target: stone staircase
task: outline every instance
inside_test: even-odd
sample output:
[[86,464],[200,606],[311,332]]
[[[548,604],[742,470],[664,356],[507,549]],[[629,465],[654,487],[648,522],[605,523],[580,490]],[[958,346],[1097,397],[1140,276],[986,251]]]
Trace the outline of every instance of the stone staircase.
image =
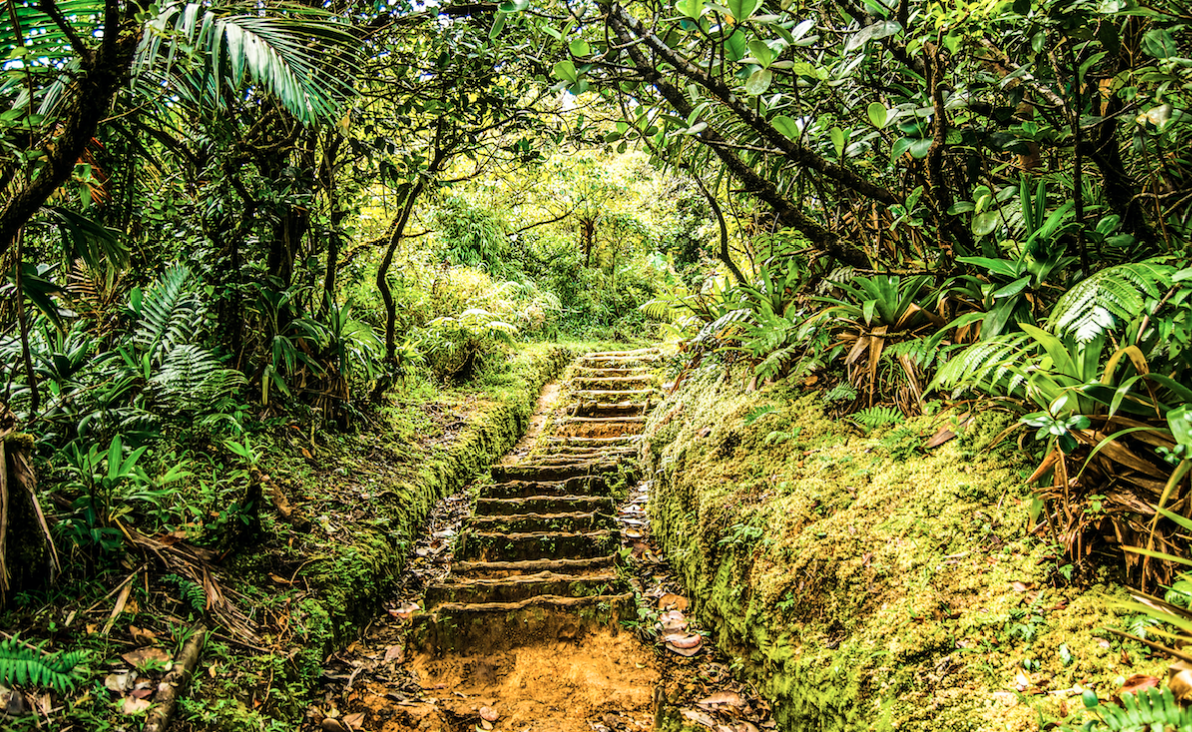
[[543,642],[576,639],[590,628],[637,616],[633,595],[618,577],[614,560],[621,543],[615,521],[616,491],[635,477],[636,439],[659,392],[653,370],[661,356],[656,349],[598,353],[582,356],[570,370],[552,421],[538,438],[538,443],[520,462],[493,467],[493,483],[483,487],[447,579],[428,586],[422,611],[413,618],[412,644],[431,656],[452,653],[480,654]]

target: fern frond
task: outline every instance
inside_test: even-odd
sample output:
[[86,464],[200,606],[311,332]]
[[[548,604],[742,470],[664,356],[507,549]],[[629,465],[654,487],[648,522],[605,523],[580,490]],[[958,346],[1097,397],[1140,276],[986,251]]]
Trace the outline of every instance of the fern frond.
[[704,326],[694,340],[698,343],[714,337],[720,337],[722,332],[732,325],[751,322],[754,318],[753,309],[743,308],[728,312]]
[[180,345],[171,350],[165,358],[159,371],[148,382],[150,393],[177,411],[204,411],[222,398],[232,394],[247,382],[244,376],[238,371],[224,367],[214,355],[205,349],[194,345]]
[[1090,342],[1121,322],[1127,322],[1143,314],[1148,301],[1161,298],[1163,292],[1171,286],[1174,267],[1152,260],[1114,266],[1101,271],[1077,283],[1062,296],[1053,308],[1049,320],[1050,330],[1061,337],[1073,336],[1079,344]]
[[898,408],[889,406],[875,406],[857,412],[852,418],[856,423],[871,431],[878,428],[901,423],[905,417]]
[[208,599],[206,592],[202,586],[193,581],[174,574],[163,575],[162,580],[177,586],[182,600],[196,612],[202,613],[206,610]]
[[144,294],[140,310],[140,315],[134,335],[134,342],[148,353],[152,362],[156,363],[176,347],[192,340],[201,327],[204,313],[201,301],[197,295],[189,289],[191,273],[187,267],[178,265],[168,269],[151,289]]
[[64,693],[73,688],[82,677],[79,667],[89,661],[90,653],[81,650],[55,654],[45,654],[35,649],[27,647],[15,638],[0,640],[0,685],[8,686],[19,685],[30,685],[48,687],[60,693]]
[[927,392],[938,388],[976,388],[991,393],[1007,395],[1014,391],[1022,381],[1022,369],[1023,343],[1029,337],[1023,333],[999,335],[988,340],[973,343],[951,357],[939,370],[928,386]]

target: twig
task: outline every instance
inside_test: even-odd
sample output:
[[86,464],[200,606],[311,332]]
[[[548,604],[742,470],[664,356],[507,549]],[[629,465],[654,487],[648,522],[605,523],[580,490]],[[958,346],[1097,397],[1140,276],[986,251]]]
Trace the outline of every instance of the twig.
[[163,732],[168,726],[177,704],[178,693],[190,679],[196,666],[204,644],[207,632],[206,627],[200,623],[193,630],[178,659],[171,670],[159,684],[155,698],[156,706],[149,712],[144,728],[144,732]]
[[111,614],[102,631],[102,636],[107,636],[111,630],[114,624],[116,619],[126,606],[131,590],[131,582],[123,587]]

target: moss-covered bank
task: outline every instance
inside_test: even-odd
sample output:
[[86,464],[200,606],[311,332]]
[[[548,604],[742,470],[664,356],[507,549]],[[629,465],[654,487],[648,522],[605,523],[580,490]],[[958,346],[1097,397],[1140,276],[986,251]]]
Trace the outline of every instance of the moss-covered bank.
[[[1027,533],[1031,499],[1022,482],[1028,464],[1013,441],[993,442],[1009,418],[986,412],[964,429],[946,414],[920,418],[864,436],[862,428],[824,417],[823,396],[786,383],[745,394],[742,379],[710,367],[692,376],[653,413],[646,430],[647,473],[655,479],[650,506],[654,534],[689,588],[699,615],[721,648],[739,658],[740,669],[772,700],[781,730],[1032,730],[1080,709],[1079,687],[1113,692],[1123,675],[1158,672],[1163,664],[1145,658],[1140,646],[1122,647],[1097,629],[1120,622],[1108,609],[1116,590],[1100,586],[1062,589],[1064,568],[1048,545]],[[929,452],[922,447],[937,429],[951,422],[960,436]]]

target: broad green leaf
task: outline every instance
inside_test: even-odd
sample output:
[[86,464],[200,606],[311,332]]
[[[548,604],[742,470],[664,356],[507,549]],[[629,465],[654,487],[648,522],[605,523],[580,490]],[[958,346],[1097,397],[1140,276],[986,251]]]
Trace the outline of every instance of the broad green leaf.
[[783,115],[779,115],[771,120],[771,125],[785,136],[791,139],[796,139],[800,136],[800,131],[795,121],[790,117]]
[[871,102],[867,108],[867,113],[870,121],[876,128],[881,129],[885,127],[888,119],[888,111],[884,104],[877,102]]
[[843,157],[845,147],[847,139],[847,135],[846,131],[838,127],[834,127],[830,132],[830,138],[836,151],[838,157]]
[[772,81],[772,72],[767,69],[759,69],[751,74],[746,81],[745,85],[745,89],[748,94],[756,96],[765,92],[769,87]]
[[578,57],[582,57],[590,55],[591,51],[588,43],[582,40],[577,39],[570,42],[569,47],[571,54]]
[[913,138],[904,137],[897,140],[892,147],[891,154],[891,161],[896,160],[908,151],[913,141]]
[[563,60],[555,64],[553,68],[555,76],[574,84],[578,81],[578,76],[576,68],[573,62],[569,60]]
[[1179,49],[1172,35],[1166,29],[1156,28],[1147,32],[1142,39],[1142,48],[1148,54],[1156,58],[1162,59],[1179,56]]
[[768,67],[773,63],[775,55],[771,48],[765,42],[758,40],[749,42],[748,47],[751,54],[758,61],[759,66]]
[[972,226],[972,231],[975,236],[986,236],[992,233],[997,227],[1000,221],[999,211],[995,210],[978,214],[973,217]]
[[962,213],[970,212],[975,209],[975,205],[969,201],[961,201],[963,202],[958,202],[949,207],[946,212],[949,215],[956,215]]
[[727,5],[733,17],[739,22],[747,20],[752,16],[760,4],[760,0],[728,0]]
[[705,10],[705,0],[678,0],[675,7],[678,12],[686,17],[693,19],[699,19]]
[[915,159],[921,159],[925,158],[929,151],[933,140],[929,138],[919,138],[912,140],[909,148],[912,155]]

